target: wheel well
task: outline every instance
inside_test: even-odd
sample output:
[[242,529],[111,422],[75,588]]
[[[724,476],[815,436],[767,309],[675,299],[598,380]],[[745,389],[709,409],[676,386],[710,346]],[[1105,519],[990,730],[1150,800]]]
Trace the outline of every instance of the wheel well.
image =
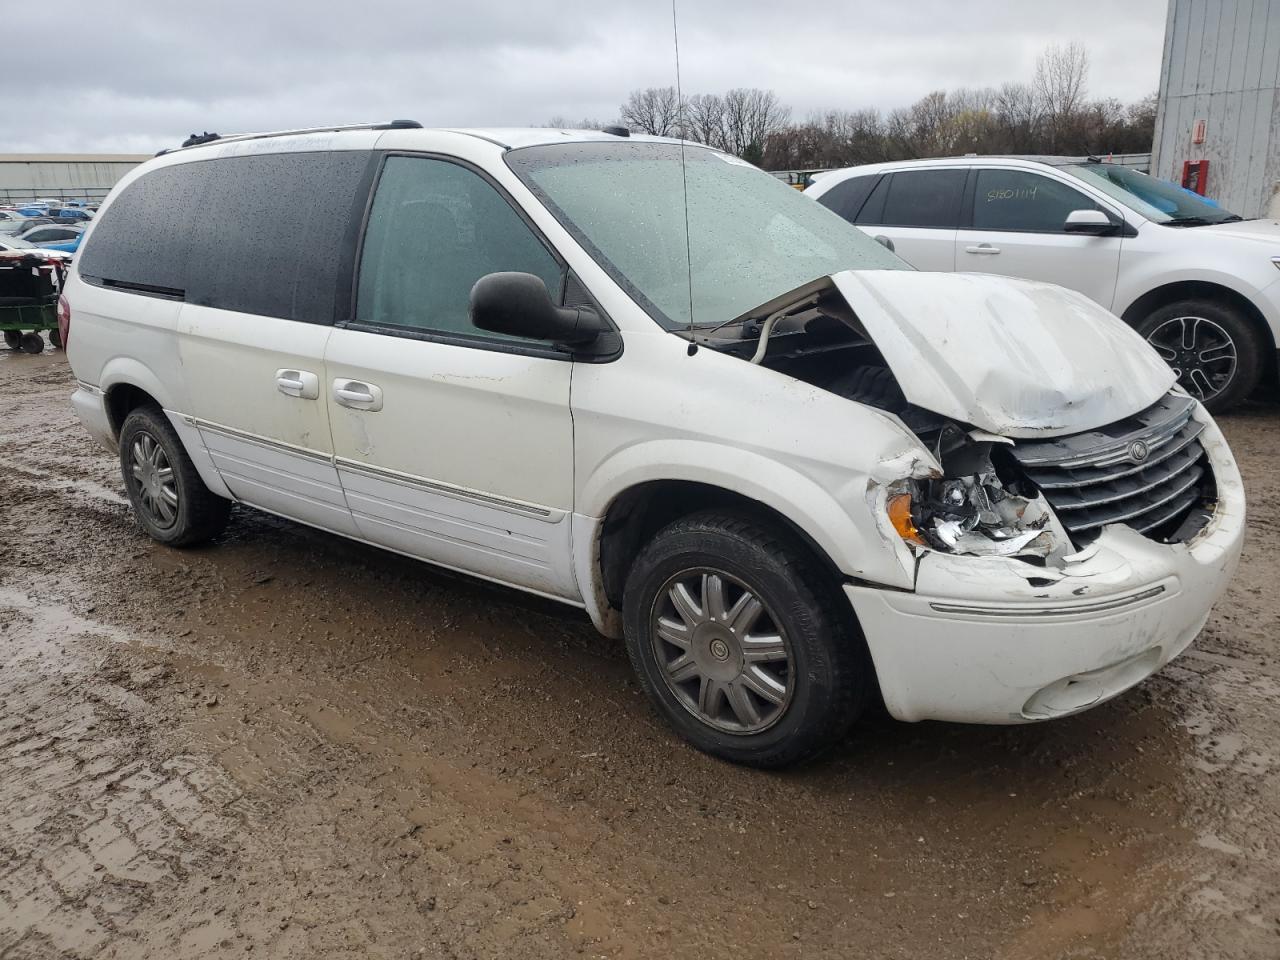
[[118,436],[124,421],[130,412],[138,407],[150,405],[160,409],[160,404],[143,389],[128,383],[121,383],[110,387],[105,394],[106,407],[111,428],[114,435]]
[[795,538],[831,576],[833,583],[839,583],[842,577],[835,565],[810,536],[783,514],[761,502],[722,487],[690,481],[663,480],[640,484],[625,491],[610,504],[602,523],[599,550],[601,581],[608,602],[615,609],[621,609],[626,576],[637,554],[658,530],[680,517],[708,509],[730,509],[768,523]]
[[1140,297],[1123,312],[1122,320],[1135,327],[1153,311],[1174,302],[1190,299],[1203,299],[1223,302],[1237,309],[1248,318],[1258,331],[1264,335],[1273,352],[1276,344],[1269,326],[1261,312],[1247,297],[1232,289],[1215,283],[1204,281],[1183,281],[1159,286]]

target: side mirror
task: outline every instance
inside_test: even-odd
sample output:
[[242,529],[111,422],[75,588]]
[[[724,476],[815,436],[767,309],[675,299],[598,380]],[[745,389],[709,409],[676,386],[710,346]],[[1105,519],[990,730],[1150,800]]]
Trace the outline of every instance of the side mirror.
[[875,241],[881,244],[891,252],[895,252],[895,245],[893,239],[885,235],[881,234],[874,237]]
[[560,307],[553,303],[543,280],[532,274],[517,272],[498,272],[481,277],[473,286],[470,296],[470,314],[472,323],[479,329],[511,336],[574,345],[585,345],[595,340],[606,328],[598,314],[587,308]]
[[1064,232],[1099,236],[1111,233],[1118,229],[1118,224],[1114,223],[1104,212],[1094,209],[1079,209],[1071,212],[1067,217],[1063,227]]

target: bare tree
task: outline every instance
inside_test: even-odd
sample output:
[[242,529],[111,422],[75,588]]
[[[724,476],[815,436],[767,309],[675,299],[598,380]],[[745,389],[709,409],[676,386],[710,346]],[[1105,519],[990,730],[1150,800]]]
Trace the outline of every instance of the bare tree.
[[1039,59],[1031,83],[1009,82],[996,89],[934,90],[911,105],[883,115],[875,109],[827,111],[791,123],[790,111],[771,90],[738,88],[722,94],[699,94],[686,98],[683,112],[673,87],[634,91],[622,108],[623,120],[637,130],[685,137],[733,153],[772,169],[814,169],[919,157],[977,153],[1042,153],[1099,154],[1150,150],[1155,116],[1155,97],[1128,106],[1112,99],[1087,100],[1086,87],[1089,59],[1084,46],[1048,46]]
[[686,107],[687,126],[686,138],[723,150],[725,142],[724,122],[725,114],[725,106],[722,98],[714,94],[696,94],[687,98]]
[[631,91],[627,101],[620,108],[621,117],[624,123],[636,131],[661,136],[672,136],[678,134],[680,127],[680,106],[675,86]]
[[1074,42],[1065,46],[1051,44],[1038,59],[1032,87],[1039,102],[1049,138],[1050,149],[1058,150],[1067,133],[1072,121],[1081,111],[1084,102],[1089,62],[1088,52],[1081,44]]

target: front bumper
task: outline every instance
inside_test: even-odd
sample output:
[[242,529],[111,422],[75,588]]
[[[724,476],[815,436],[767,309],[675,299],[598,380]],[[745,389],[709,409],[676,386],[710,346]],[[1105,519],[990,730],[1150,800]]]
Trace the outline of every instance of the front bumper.
[[1042,570],[1015,559],[956,556],[929,551],[920,560],[914,593],[851,584],[844,587],[865,633],[888,711],[900,720],[934,719],[978,723],[1022,723],[1076,713],[1107,700],[1143,680],[1186,649],[1205,624],[1213,603],[1224,593],[1240,557],[1246,508],[1238,468],[1217,426],[1209,421],[1201,438],[1215,474],[1219,502],[1212,519],[1196,537],[1183,544],[1160,544],[1118,524],[1105,528],[1094,543],[1060,571]]

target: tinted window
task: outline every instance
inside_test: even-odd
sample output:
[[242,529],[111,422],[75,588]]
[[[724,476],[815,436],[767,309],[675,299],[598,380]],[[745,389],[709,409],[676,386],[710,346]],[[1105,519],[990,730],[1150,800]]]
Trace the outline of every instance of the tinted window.
[[79,271],[84,277],[174,291],[184,291],[187,280],[185,272],[191,227],[197,216],[210,165],[206,163],[188,163],[161,168],[145,174],[126,187],[113,201],[79,254]]
[[169,291],[199,305],[309,322],[330,323],[349,300],[352,257],[372,159],[368,152],[338,151],[257,155],[186,163],[156,170],[136,180],[112,202],[80,257],[80,274],[118,284]]
[[1062,233],[1068,214],[1077,209],[1100,209],[1097,204],[1075,189],[1050,178],[1021,170],[982,169],[977,174],[974,196],[973,229]]
[[371,161],[368,153],[348,151],[323,153],[287,153],[212,160],[201,208],[190,228],[193,234],[186,288],[188,302],[242,312],[310,322],[332,323],[339,296],[350,290],[352,257],[358,231],[358,217],[368,190],[360,186]]
[[465,167],[442,160],[389,156],[380,178],[369,219],[360,267],[356,314],[358,322],[505,338],[473,327],[469,315],[470,290],[477,280],[490,273],[504,271],[526,272],[542,277],[554,301],[560,301],[562,268],[512,206],[488,181]]
[[967,171],[962,169],[904,171],[895,173],[889,179],[883,214],[879,221],[885,225],[952,229],[958,226],[960,205]]
[[839,183],[817,198],[820,203],[851,222],[855,222],[857,216],[879,178],[877,174],[849,178]]

